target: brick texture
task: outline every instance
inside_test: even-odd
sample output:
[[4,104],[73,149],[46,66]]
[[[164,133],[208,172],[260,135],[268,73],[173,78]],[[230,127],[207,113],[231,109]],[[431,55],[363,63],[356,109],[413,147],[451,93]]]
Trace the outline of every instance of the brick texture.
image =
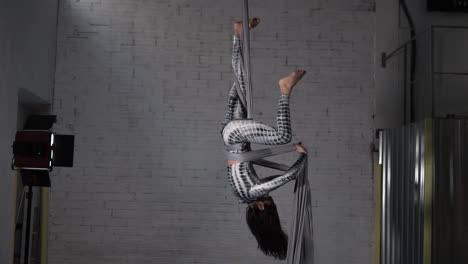
[[[240,19],[240,1],[214,0],[194,1],[170,0],[65,0],[60,6],[54,111],[58,116],[57,132],[76,134],[75,168],[57,169],[52,176],[50,223],[50,263],[91,263],[96,264],[139,263],[271,263],[273,259],[263,256],[256,248],[256,244],[245,223],[244,206],[237,203],[227,182],[221,140],[217,127],[224,115],[228,91],[233,77],[230,69],[231,22]],[[278,95],[277,80],[297,68],[307,69],[308,73],[292,95],[291,104],[294,137],[301,140],[310,150],[309,173],[313,193],[316,263],[326,264],[343,263],[356,264],[371,263],[372,229],[372,188],[370,144],[373,132],[375,7],[372,0],[292,0],[271,0],[267,1],[251,1],[251,14],[264,18],[261,25],[252,32],[252,59],[254,90],[254,118],[274,125]],[[289,227],[290,206],[292,202],[292,183],[274,193],[285,228]],[[296,155],[290,154],[276,158],[291,163]],[[262,168],[259,173],[266,175],[273,172]]]

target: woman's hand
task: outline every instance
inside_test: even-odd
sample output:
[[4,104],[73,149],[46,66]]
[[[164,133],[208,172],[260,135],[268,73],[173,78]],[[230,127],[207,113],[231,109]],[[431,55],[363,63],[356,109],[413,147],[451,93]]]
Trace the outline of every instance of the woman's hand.
[[307,149],[300,144],[302,143],[298,143],[293,145],[296,147],[296,151],[299,153],[303,153],[307,154]]

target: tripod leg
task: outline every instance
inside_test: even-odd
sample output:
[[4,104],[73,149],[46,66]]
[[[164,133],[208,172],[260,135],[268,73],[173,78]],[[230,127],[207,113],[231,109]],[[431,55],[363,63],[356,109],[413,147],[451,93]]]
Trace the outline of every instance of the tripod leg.
[[24,187],[23,188],[22,194],[20,199],[20,203],[18,207],[16,212],[17,212],[15,220],[16,222],[16,224],[18,224],[18,220],[22,210],[24,199],[26,191]]
[[27,217],[25,243],[25,247],[24,264],[28,264],[29,262],[29,247],[30,235],[31,217],[32,201],[33,195],[32,186],[29,185],[28,188],[28,192],[27,199],[28,197]]
[[[14,263],[16,264],[21,262],[20,260],[22,252],[22,247],[23,229],[23,225],[24,205],[24,201],[26,194],[26,189],[24,186],[22,192],[20,199],[19,200],[19,204],[16,210],[15,226],[14,245]],[[20,221],[21,218],[21,223]]]

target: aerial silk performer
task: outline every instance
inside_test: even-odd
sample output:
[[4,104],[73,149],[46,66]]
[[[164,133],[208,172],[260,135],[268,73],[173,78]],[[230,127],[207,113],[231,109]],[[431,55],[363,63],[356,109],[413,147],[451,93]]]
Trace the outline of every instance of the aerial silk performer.
[[[248,109],[246,95],[246,74],[241,37],[246,26],[237,21],[233,25],[234,31],[232,54],[232,66],[235,77],[235,81],[230,90],[226,115],[220,126],[220,130],[226,150],[228,179],[234,194],[241,203],[247,204],[246,213],[247,224],[258,243],[259,249],[269,256],[279,259],[287,259],[287,263],[312,263],[304,261],[304,257],[308,254],[307,249],[311,247],[311,237],[312,231],[310,197],[307,179],[307,151],[300,143],[288,144],[292,138],[289,102],[292,90],[305,74],[305,70],[298,70],[279,80],[280,93],[275,128],[252,119],[247,116]],[[296,180],[295,191],[294,214],[288,244],[288,237],[281,226],[276,206],[270,192],[293,180]],[[287,166],[268,161],[262,158],[283,153],[295,150],[300,154],[292,166]],[[253,166],[255,164],[282,170],[282,174],[267,177],[259,178]],[[251,143],[266,145],[282,145],[284,146],[267,149],[257,150],[251,150]],[[257,26],[260,22],[260,18],[253,18],[248,23],[249,29]]]

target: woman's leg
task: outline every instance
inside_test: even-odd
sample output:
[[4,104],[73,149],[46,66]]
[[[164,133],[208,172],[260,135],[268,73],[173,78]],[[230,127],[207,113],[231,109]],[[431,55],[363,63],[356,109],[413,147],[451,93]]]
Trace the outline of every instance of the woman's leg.
[[234,74],[236,78],[236,82],[234,82],[231,88],[229,95],[229,103],[228,110],[231,114],[230,119],[244,119],[247,117],[247,113],[246,108],[241,100],[240,96],[243,96],[238,94],[239,90],[244,94],[246,89],[244,83],[243,63],[242,54],[242,48],[241,43],[240,36],[234,35],[233,39],[232,56],[232,66]]
[[[243,64],[242,49],[241,38],[240,36],[235,34],[233,37],[232,58],[232,68],[235,75],[236,79],[239,83],[243,84],[244,71],[243,70]],[[245,90],[242,91],[245,92]]]
[[220,126],[220,132],[223,132],[222,131],[227,124],[233,119],[239,119],[246,118],[243,116],[246,116],[246,112],[237,94],[236,88],[235,85],[237,84],[233,84],[231,88],[229,93],[228,104],[225,116]]
[[280,91],[281,89],[281,95],[279,99],[277,115],[277,127],[274,128],[253,120],[237,120],[233,121],[224,133],[224,139],[226,143],[233,144],[247,142],[269,145],[279,145],[289,143],[291,140],[291,126],[289,106],[289,97],[293,88],[306,72],[302,70],[300,70],[292,73],[279,81]]
[[[243,68],[242,48],[240,35],[242,34],[242,23],[238,22],[233,24],[234,32],[232,52],[232,67],[236,78],[236,82],[232,86],[229,93],[228,105],[225,117],[221,124],[220,130],[222,130],[229,121],[233,119],[244,119],[247,117],[247,113],[246,108],[243,104],[238,93],[238,89],[245,94],[245,88]],[[252,28],[256,26],[260,22],[260,18],[252,18],[249,24],[249,27]]]
[[[228,104],[225,116],[221,124],[220,131],[222,131],[227,124],[233,119],[243,119],[247,118],[247,112],[245,107],[239,97],[237,86],[241,83],[237,81],[233,83],[229,92]],[[233,45],[232,52],[232,64],[233,70],[237,80],[242,79],[243,81],[242,60],[242,52],[240,38],[239,36],[234,35]],[[245,92],[245,87],[241,87],[239,88]]]
[[225,137],[225,142],[229,144],[248,142],[267,145],[279,145],[289,143],[291,140],[291,130],[289,108],[289,95],[281,95],[279,100],[277,116],[277,127],[275,128],[254,120],[233,120],[226,128],[224,132]]
[[[247,116],[246,103],[245,99],[246,93],[245,80],[244,67],[242,43],[241,39],[242,31],[242,22],[237,22],[233,24],[234,31],[232,53],[232,67],[236,80],[231,89],[236,91],[237,95],[237,104],[235,110],[233,113],[233,119],[245,119]],[[260,18],[254,18],[249,21],[249,28],[256,27],[260,22]]]
[[[232,66],[237,82],[242,93],[245,95],[246,91],[245,88],[244,71],[243,51],[241,41],[241,37],[243,28],[241,22],[237,22],[233,24],[234,34],[233,40],[232,59]],[[255,17],[249,21],[249,28],[253,28],[257,26],[260,22],[259,18]]]

